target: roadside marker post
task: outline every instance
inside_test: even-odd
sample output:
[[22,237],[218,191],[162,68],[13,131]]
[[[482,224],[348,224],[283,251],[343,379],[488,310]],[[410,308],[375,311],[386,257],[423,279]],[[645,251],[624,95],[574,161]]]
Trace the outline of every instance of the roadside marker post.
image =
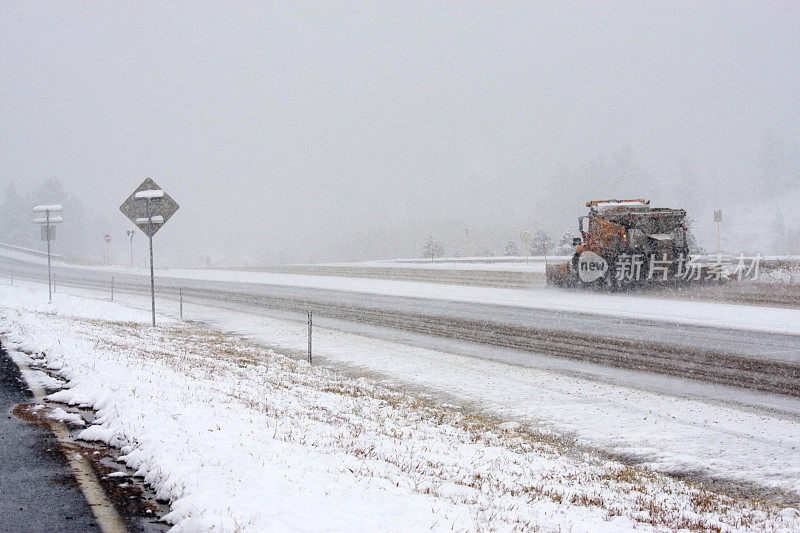
[[113,275],[111,278],[111,300],[113,303],[114,299],[115,279],[115,278]]
[[120,211],[126,216],[142,231],[148,236],[149,240],[151,292],[152,326],[156,326],[155,309],[153,237],[159,230],[180,207],[177,203],[151,179],[147,177],[120,207]]
[[49,299],[49,303],[52,303],[52,296],[54,289],[51,261],[51,241],[55,240],[55,225],[64,221],[62,216],[63,208],[61,204],[54,204],[52,205],[38,205],[33,208],[33,212],[40,216],[33,221],[41,225],[42,240],[47,242],[48,285]]
[[183,318],[183,291],[182,286],[179,290],[179,305],[180,315],[181,321]]
[[521,239],[523,242],[524,251],[525,257],[525,263],[528,263],[528,241],[531,236],[531,232],[529,231],[522,231],[521,235]]
[[310,366],[312,363],[312,312],[310,309],[308,312],[308,360]]

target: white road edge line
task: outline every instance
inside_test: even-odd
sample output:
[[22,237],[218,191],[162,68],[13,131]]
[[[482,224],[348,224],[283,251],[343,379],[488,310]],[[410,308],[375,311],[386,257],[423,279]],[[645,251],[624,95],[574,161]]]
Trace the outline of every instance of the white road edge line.
[[[49,425],[56,437],[63,454],[67,459],[78,483],[100,527],[104,533],[126,533],[127,529],[115,508],[108,498],[87,459],[74,451],[76,444],[67,426],[62,422],[51,419],[47,419]],[[46,394],[32,373],[29,366],[17,358],[11,357],[19,369],[37,403],[44,404]],[[14,350],[6,350],[10,352]]]

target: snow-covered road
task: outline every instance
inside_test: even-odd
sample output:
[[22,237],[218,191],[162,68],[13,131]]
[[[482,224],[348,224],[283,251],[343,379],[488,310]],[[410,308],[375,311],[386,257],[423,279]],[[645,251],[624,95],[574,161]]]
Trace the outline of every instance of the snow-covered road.
[[[488,306],[587,315],[663,323],[795,335],[800,335],[800,309],[792,309],[661,298],[656,296],[644,296],[549,289],[514,289],[441,284],[394,280],[230,270],[160,269],[156,275],[162,287],[192,286],[201,288],[214,287],[275,287],[396,298],[408,298],[481,305],[485,310]],[[88,267],[59,263],[55,269],[64,282],[71,280],[109,283],[113,275],[119,285],[143,285],[150,273],[145,269],[114,267]],[[34,275],[41,278],[44,261],[41,257],[32,257],[23,253],[0,249],[0,272]]]

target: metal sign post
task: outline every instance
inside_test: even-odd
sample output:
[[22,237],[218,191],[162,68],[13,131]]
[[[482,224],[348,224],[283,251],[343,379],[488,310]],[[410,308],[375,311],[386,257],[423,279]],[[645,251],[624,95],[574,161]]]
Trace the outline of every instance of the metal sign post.
[[152,325],[156,326],[155,311],[154,267],[153,236],[180,207],[177,203],[151,179],[147,178],[128,198],[120,207],[121,211],[142,231],[149,237],[151,290]]
[[714,212],[714,220],[717,224],[718,234],[718,254],[721,254],[721,230],[722,210],[717,208]]
[[54,205],[38,205],[33,208],[33,212],[40,215],[43,213],[44,217],[37,218],[33,221],[42,225],[42,240],[46,240],[47,244],[48,282],[49,303],[52,303],[53,285],[53,280],[51,262],[51,241],[55,240],[55,228],[53,225],[63,222],[62,213],[63,209],[61,205],[56,204]]

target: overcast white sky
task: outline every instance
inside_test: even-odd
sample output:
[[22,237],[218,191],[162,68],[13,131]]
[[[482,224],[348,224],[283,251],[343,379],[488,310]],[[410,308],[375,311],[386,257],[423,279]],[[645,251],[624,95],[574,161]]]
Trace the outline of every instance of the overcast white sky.
[[[668,179],[677,161],[689,161],[702,180],[718,180],[730,188],[751,175],[766,133],[800,147],[800,2],[482,2],[3,2],[0,9],[0,184],[56,177],[124,229],[117,207],[142,179],[153,176],[182,206],[157,239],[176,250],[201,251],[215,247],[239,253],[250,249],[275,261],[403,255],[420,248],[428,233],[508,227],[511,238],[522,225],[543,225],[555,232],[573,220],[593,191],[575,191],[574,202],[557,206],[564,219],[539,220],[536,214],[559,166],[574,167],[627,148],[652,176]],[[617,193],[650,196],[650,187]]]

